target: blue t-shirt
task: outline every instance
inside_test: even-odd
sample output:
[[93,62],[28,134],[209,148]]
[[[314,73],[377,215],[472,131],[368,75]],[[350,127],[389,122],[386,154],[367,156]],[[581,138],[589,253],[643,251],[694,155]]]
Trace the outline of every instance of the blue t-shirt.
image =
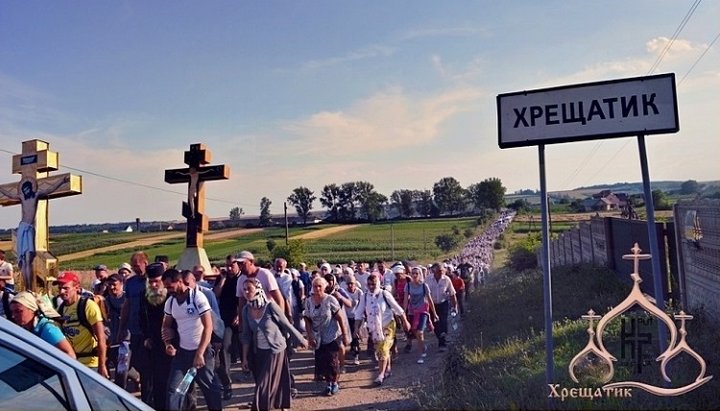
[[59,327],[57,326],[48,319],[42,316],[38,321],[32,332],[43,340],[54,346],[55,346],[66,338],[65,337]]

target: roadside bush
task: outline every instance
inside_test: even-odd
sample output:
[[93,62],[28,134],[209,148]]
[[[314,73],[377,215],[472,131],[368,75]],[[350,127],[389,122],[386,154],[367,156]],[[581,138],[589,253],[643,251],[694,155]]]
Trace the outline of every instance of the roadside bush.
[[541,241],[539,233],[535,233],[529,235],[523,240],[512,245],[509,250],[508,259],[508,265],[513,269],[519,271],[536,268],[538,267],[537,257],[536,253],[541,244]]
[[435,239],[435,243],[437,247],[445,253],[447,253],[456,247],[457,247],[460,241],[459,237],[457,235],[449,234],[440,234]]
[[288,267],[293,267],[304,261],[306,253],[305,243],[301,240],[292,240],[286,245],[276,245],[271,251],[272,259],[283,258],[288,262]]
[[471,228],[468,228],[464,230],[463,234],[466,239],[470,239],[471,238],[475,235],[475,231]]
[[266,241],[266,246],[268,250],[268,251],[272,253],[275,248],[277,243],[276,242],[274,239],[270,238]]

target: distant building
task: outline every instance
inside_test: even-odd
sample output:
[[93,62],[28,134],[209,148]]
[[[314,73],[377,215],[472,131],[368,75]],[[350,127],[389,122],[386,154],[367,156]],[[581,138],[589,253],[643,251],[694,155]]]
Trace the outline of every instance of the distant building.
[[596,211],[618,211],[625,208],[628,202],[628,196],[624,193],[619,193],[617,194],[613,193],[609,190],[604,190],[582,201],[582,206],[585,212]]

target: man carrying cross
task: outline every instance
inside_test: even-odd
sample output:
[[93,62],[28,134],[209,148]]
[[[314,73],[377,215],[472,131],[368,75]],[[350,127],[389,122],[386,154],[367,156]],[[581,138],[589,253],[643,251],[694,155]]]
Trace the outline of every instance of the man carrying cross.
[[17,194],[11,192],[4,189],[0,186],[0,193],[21,203],[22,215],[17,231],[16,238],[16,253],[18,261],[18,265],[21,270],[25,284],[26,289],[30,289],[32,282],[32,263],[35,253],[35,221],[38,203],[41,199],[45,198],[51,193],[57,190],[64,184],[70,181],[70,176],[66,175],[65,177],[56,181],[55,183],[43,190],[38,190],[36,179],[26,176],[23,177],[18,184]]

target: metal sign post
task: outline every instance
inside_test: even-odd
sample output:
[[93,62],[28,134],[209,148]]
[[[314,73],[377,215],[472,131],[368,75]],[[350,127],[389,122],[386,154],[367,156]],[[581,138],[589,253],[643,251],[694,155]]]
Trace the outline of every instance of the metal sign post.
[[[545,144],[633,136],[638,136],[643,181],[648,214],[648,219],[656,304],[662,310],[665,301],[662,285],[656,231],[644,140],[644,135],[672,133],[679,131],[678,114],[674,73],[615,80],[501,94],[497,96],[498,130],[498,143],[500,148],[538,146],[541,190],[543,290],[546,340],[546,382],[551,385],[553,376],[552,303],[547,196],[544,151]],[[665,329],[660,327],[660,347],[663,352],[667,345]]]
[[[637,136],[639,152],[647,218],[648,235],[650,240],[650,253],[654,258],[651,259],[653,278],[654,295],[656,305],[660,310],[664,310],[665,297],[662,282],[662,278],[661,267],[659,259],[660,253],[657,241],[657,230],[655,225],[654,208],[654,202],[652,196],[644,135]],[[667,348],[667,330],[663,323],[658,321],[658,332],[660,352],[664,352]]]
[[542,257],[543,278],[544,305],[546,364],[546,381],[549,385],[553,380],[554,369],[552,319],[552,297],[551,274],[549,244],[549,214],[547,198],[546,176],[545,169],[545,148],[544,144],[538,144],[541,207],[542,246],[541,259]]

